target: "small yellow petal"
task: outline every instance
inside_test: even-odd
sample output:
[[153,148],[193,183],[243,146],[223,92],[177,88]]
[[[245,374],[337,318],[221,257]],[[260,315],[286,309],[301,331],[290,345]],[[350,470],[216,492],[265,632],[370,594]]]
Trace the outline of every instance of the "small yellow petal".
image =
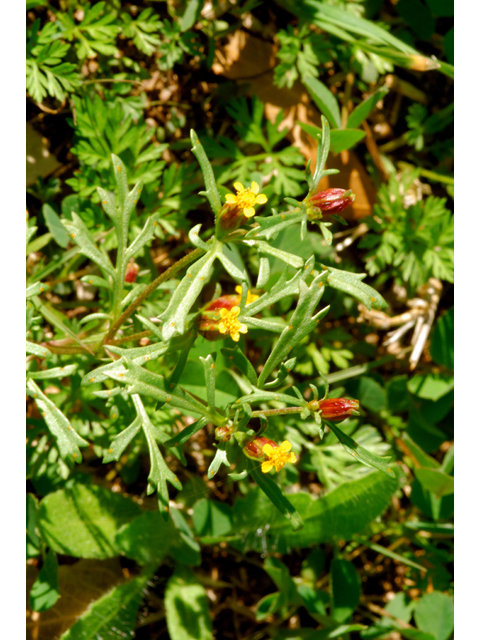
[[273,455],[274,449],[271,445],[267,443],[263,447],[263,453],[264,453],[269,457]]
[[274,464],[270,461],[266,461],[262,463],[261,468],[261,469],[263,473],[267,473],[272,469],[273,465]]
[[252,207],[247,207],[243,209],[243,214],[248,218],[253,217],[255,214],[255,209]]
[[288,441],[284,441],[280,446],[280,450],[283,452],[287,452],[291,450],[292,446],[290,442]]
[[240,338],[240,334],[237,332],[233,332],[235,333],[231,333],[231,338],[234,340],[232,341],[238,342]]
[[242,289],[241,285],[237,285],[235,288],[235,290],[240,296],[242,293]]
[[240,324],[240,327],[238,329],[239,332],[243,334],[246,334],[248,332],[248,328],[247,325],[243,324]]
[[286,462],[296,463],[297,459],[295,454],[292,452],[290,454],[289,452]]
[[227,309],[223,308],[221,308],[219,312],[220,316],[222,319],[226,317],[228,314],[229,313]]
[[231,310],[230,313],[234,316],[238,316],[240,312],[240,308],[238,306],[234,306]]
[[268,200],[268,199],[265,194],[259,194],[255,199],[255,204],[265,204]]
[[219,331],[223,334],[227,333],[227,329],[226,325],[222,322],[220,322],[218,326]]
[[257,182],[253,181],[252,180],[251,187],[251,191],[255,194],[257,194],[259,191],[259,186]]
[[237,201],[237,196],[233,194],[226,194],[225,199],[228,204],[235,204]]
[[245,188],[242,183],[238,182],[235,182],[234,185],[234,187],[237,191],[238,192],[242,193],[241,192],[245,191]]

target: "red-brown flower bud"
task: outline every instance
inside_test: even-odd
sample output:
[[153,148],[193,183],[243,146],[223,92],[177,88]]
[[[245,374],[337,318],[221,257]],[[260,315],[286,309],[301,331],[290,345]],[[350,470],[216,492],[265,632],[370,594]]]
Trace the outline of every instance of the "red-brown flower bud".
[[126,269],[125,278],[125,282],[131,283],[135,283],[140,268],[138,264],[134,262],[129,262]]
[[230,440],[231,435],[234,433],[235,429],[233,426],[229,426],[226,425],[218,427],[215,430],[215,435],[216,439],[222,442],[226,442],[226,441]]
[[253,459],[264,459],[265,457],[263,450],[264,445],[269,444],[273,448],[278,448],[278,444],[268,438],[264,437],[258,437],[251,441],[245,446],[243,450],[245,454],[249,457]]
[[339,188],[330,188],[316,194],[310,198],[310,202],[315,209],[318,209],[324,213],[332,214],[341,212],[353,203],[355,199],[355,196],[352,191]]
[[318,402],[318,409],[321,410],[321,414],[322,418],[335,422],[340,422],[352,415],[358,415],[359,401],[355,399],[337,398],[327,398],[329,399],[322,400]]

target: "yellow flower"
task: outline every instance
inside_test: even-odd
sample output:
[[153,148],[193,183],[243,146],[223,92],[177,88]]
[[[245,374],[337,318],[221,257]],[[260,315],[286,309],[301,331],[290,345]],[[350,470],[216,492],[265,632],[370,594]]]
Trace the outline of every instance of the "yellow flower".
[[287,462],[295,463],[297,459],[294,453],[289,450],[293,447],[289,441],[285,441],[278,447],[275,448],[268,444],[263,445],[263,452],[267,457],[269,459],[262,463],[261,469],[263,473],[268,473],[274,466],[277,473],[279,471],[284,467]]
[[234,306],[230,311],[225,308],[221,308],[219,313],[220,313],[221,320],[217,327],[221,334],[229,334],[235,342],[238,342],[240,338],[240,333],[247,334],[248,328],[246,325],[239,322],[238,317],[240,310],[239,306]]
[[236,205],[243,210],[243,215],[248,218],[253,217],[255,213],[254,205],[259,204],[265,204],[267,201],[267,197],[263,194],[259,194],[259,187],[258,183],[254,182],[251,183],[251,187],[245,188],[240,182],[235,182],[233,187],[237,190],[237,195],[231,194],[227,194],[225,197],[227,204]]
[[[259,299],[259,296],[248,291],[247,294],[247,298],[246,303],[247,305]],[[235,288],[235,290],[241,297],[242,291],[242,286],[238,284]]]

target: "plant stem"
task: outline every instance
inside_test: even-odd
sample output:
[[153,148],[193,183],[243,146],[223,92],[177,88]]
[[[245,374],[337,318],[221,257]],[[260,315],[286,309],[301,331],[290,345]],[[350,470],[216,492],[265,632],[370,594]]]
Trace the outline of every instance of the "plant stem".
[[104,344],[108,343],[116,333],[121,326],[156,288],[165,281],[166,281],[183,268],[201,256],[204,251],[201,249],[196,249],[182,258],[154,280],[139,296],[118,318],[111,326],[104,340]]
[[304,407],[286,407],[288,408],[276,409],[260,410],[251,412],[252,417],[263,417],[279,415],[284,415],[291,414],[300,413],[304,411]]

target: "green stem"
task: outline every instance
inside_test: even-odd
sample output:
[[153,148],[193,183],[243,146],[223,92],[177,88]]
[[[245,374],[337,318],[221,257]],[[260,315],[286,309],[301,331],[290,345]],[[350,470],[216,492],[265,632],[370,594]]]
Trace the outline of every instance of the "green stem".
[[116,333],[121,326],[145,300],[159,285],[173,277],[176,273],[201,256],[204,251],[201,249],[196,249],[182,258],[154,280],[139,296],[119,317],[111,326],[103,342],[107,344]]
[[286,408],[278,409],[258,410],[251,413],[252,417],[263,417],[281,415],[300,413],[304,411],[304,407],[288,407]]

